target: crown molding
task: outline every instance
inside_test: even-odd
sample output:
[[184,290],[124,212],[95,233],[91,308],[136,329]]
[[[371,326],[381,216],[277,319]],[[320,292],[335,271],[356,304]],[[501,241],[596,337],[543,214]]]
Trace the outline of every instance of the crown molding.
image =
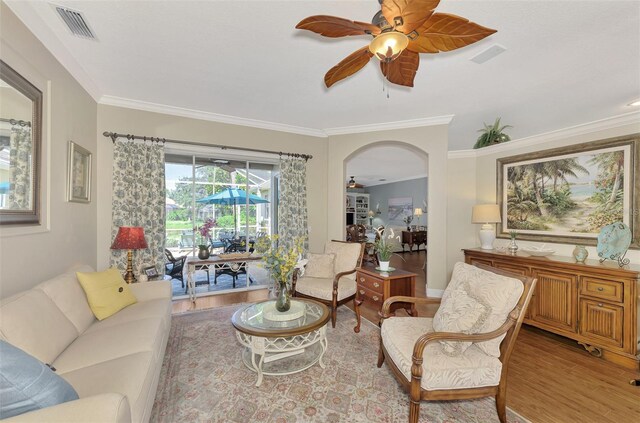
[[4,1],[12,11],[35,36],[53,56],[71,75],[88,94],[97,102],[100,98],[102,94],[98,86],[95,82],[67,49],[54,31],[46,24],[37,11],[29,2],[19,1]]
[[161,104],[130,99],[113,96],[105,95],[100,98],[99,104],[152,112],[221,123],[264,129],[309,136],[326,138],[327,136],[324,131],[317,129],[302,127],[259,120],[226,115],[203,111]]
[[612,129],[632,124],[636,124],[640,127],[640,111],[635,111],[574,126],[511,141],[479,149],[448,151],[448,159],[457,159],[479,157],[517,150],[527,147],[547,142],[551,142],[600,131]]
[[416,127],[431,126],[449,124],[454,117],[454,115],[445,115],[432,117],[391,122],[351,126],[343,127],[328,128],[323,131],[329,136],[380,131],[412,128]]

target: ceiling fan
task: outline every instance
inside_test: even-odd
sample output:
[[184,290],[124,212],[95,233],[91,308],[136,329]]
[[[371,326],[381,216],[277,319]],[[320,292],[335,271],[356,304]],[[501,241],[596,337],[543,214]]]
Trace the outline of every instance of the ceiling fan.
[[351,176],[349,181],[347,183],[347,188],[363,188],[365,187],[361,184],[355,182],[354,176]]
[[371,24],[332,16],[318,15],[307,17],[297,24],[296,28],[311,31],[327,37],[335,38],[347,36],[369,35],[374,37],[370,44],[354,52],[328,71],[324,79],[326,86],[330,87],[337,82],[355,73],[365,66],[373,56],[380,60],[381,70],[388,81],[395,84],[411,87],[419,64],[419,53],[436,53],[454,50],[474,43],[498,31],[484,27],[459,16],[433,12],[441,0],[379,0],[382,9],[374,15]]

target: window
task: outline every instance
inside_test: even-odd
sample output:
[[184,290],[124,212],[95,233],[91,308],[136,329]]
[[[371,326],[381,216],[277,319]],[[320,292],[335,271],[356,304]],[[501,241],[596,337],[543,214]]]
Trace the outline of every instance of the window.
[[[274,222],[272,218],[277,212],[277,190],[272,188],[277,181],[277,166],[273,163],[227,158],[219,156],[172,154],[168,152],[165,159],[166,181],[166,247],[175,257],[183,255],[195,256],[199,244],[208,245],[213,253],[240,251],[250,251],[257,237],[274,233]],[[248,269],[195,271],[196,295],[207,295],[231,290],[263,288],[269,283],[269,276],[258,261],[248,263]],[[196,229],[209,219],[217,221],[208,239],[204,239]],[[186,273],[184,283],[174,278],[173,283],[174,298],[186,295]]]

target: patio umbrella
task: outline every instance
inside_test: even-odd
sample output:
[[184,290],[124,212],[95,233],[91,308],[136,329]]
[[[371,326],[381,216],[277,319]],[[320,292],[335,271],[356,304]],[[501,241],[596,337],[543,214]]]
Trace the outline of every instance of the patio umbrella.
[[[237,188],[227,188],[222,191],[197,200],[195,201],[198,203],[225,205],[230,205],[234,206],[246,204],[247,202],[247,194],[244,190]],[[254,194],[249,194],[248,199],[248,203],[253,205],[258,204],[269,203],[269,201]],[[234,211],[234,231],[237,224],[237,215]]]

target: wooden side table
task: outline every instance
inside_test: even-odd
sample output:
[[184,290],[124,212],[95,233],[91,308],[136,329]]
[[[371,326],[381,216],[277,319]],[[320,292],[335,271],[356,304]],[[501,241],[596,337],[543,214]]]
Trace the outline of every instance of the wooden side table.
[[[375,266],[366,265],[357,269],[356,276],[357,287],[356,300],[360,306],[371,308],[380,311],[385,300],[393,296],[415,296],[415,286],[416,274],[401,270],[395,270],[391,272],[385,273],[375,270]],[[391,312],[403,307],[411,315],[415,315],[415,305],[410,303],[394,303],[391,307]]]
[[402,247],[404,253],[404,245],[408,243],[410,253],[412,253],[413,244],[417,246],[417,252],[421,244],[425,244],[425,249],[426,251],[427,239],[427,231],[402,231]]

